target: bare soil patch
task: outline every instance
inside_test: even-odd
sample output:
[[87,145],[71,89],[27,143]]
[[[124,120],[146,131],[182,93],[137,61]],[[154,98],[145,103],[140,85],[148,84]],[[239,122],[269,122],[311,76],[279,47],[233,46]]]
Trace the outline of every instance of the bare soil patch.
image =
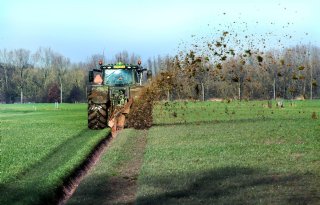
[[134,204],[136,200],[136,193],[138,188],[137,181],[141,166],[143,162],[144,152],[146,146],[147,132],[146,130],[135,131],[127,129],[129,130],[122,130],[108,147],[107,152],[101,157],[100,161],[88,174],[81,183],[73,195],[68,201],[67,204],[72,205],[87,205],[94,204],[105,205]]
[[143,157],[146,144],[146,139],[147,131],[145,131],[144,136],[137,138],[137,140],[132,151],[133,156],[134,156],[132,160],[125,163],[119,168],[120,175],[111,177],[108,181],[106,185],[108,194],[106,200],[104,204],[109,205],[116,205],[123,204],[130,205],[135,203],[136,198],[136,194],[138,186],[137,185],[137,181],[140,169],[143,162]]

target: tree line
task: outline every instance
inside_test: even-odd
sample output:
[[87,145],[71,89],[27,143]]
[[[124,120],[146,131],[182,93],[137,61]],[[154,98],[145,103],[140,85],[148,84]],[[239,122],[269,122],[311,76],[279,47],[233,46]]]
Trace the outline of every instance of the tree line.
[[[312,98],[320,98],[320,47],[309,45],[300,45],[280,50],[271,50],[263,52],[254,49],[240,50],[236,51],[218,42],[213,45],[208,43],[206,51],[202,50],[191,49],[186,52],[181,52],[175,56],[161,56],[150,58],[144,63],[147,68],[152,71],[154,77],[159,75],[166,76],[163,87],[164,99],[191,99],[206,100],[212,98],[258,99],[272,99],[279,98],[292,99],[297,97]],[[130,54],[126,51],[122,51],[109,60],[102,54],[92,54],[85,62],[71,63],[70,59],[51,49],[41,47],[33,53],[26,49],[9,50],[5,49],[0,50],[0,103],[55,102],[85,102],[88,82],[88,71],[98,67],[99,60],[103,59],[105,63],[113,63],[120,61],[127,63],[136,63],[140,57],[134,53]]]
[[45,48],[41,47],[33,53],[29,50],[25,49],[20,49],[10,50],[4,49],[0,50],[0,103],[12,103],[43,102],[86,102],[86,91],[88,83],[88,71],[98,67],[99,60],[105,60],[105,63],[113,63],[117,61],[121,61],[125,63],[136,63],[140,57],[134,54],[129,55],[127,51],[120,52],[110,59],[105,59],[104,54],[94,54],[87,59],[86,62],[71,63],[69,58],[66,57],[50,48]]
[[[280,50],[271,50],[263,52],[256,49],[241,50],[237,52],[234,50],[216,43],[215,47],[208,45],[212,52],[202,51],[190,50],[173,57],[167,57],[156,62],[149,59],[149,65],[163,76],[162,80],[167,82],[163,86],[163,99],[184,99],[207,100],[211,98],[236,99],[269,99],[267,100],[280,98],[285,99],[312,99],[320,97],[320,47],[309,45],[300,45]],[[160,61],[160,69],[159,71],[157,65]]]
[[84,97],[85,74],[82,63],[76,64],[71,64],[69,59],[59,53],[54,51],[50,48],[40,48],[34,53],[32,53],[28,50],[24,49],[8,50],[4,49],[0,50],[0,102],[10,103],[21,102],[21,103],[28,102],[68,102],[80,100]]

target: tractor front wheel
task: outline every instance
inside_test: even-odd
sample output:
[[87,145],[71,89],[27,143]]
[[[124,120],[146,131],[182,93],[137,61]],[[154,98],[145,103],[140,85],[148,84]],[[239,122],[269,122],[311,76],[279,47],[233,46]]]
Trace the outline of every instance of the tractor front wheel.
[[107,127],[107,121],[108,117],[107,104],[100,104],[92,103],[92,102],[88,104],[88,127],[91,129],[103,129]]

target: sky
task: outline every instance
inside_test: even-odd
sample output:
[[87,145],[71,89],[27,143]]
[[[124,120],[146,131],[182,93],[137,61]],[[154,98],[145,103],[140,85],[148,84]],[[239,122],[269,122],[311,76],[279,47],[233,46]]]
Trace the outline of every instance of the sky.
[[219,30],[225,30],[230,24],[235,32],[244,32],[259,34],[269,33],[269,43],[271,48],[276,40],[288,34],[294,36],[284,43],[292,46],[299,43],[310,44],[320,46],[320,5],[319,0],[270,0],[266,1],[248,0],[225,0],[221,1],[211,0],[131,0],[16,0],[0,0],[0,49],[15,49],[24,48],[34,52],[40,47],[49,47],[67,57],[73,62],[85,61],[94,54],[102,54],[111,59],[115,54],[124,50],[142,56],[142,61],[161,55],[175,55],[179,50],[179,43],[192,41],[192,36],[203,36],[211,38]]

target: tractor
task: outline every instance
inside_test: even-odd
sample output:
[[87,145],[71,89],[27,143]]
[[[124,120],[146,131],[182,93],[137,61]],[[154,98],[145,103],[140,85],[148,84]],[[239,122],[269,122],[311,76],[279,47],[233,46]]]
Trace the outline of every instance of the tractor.
[[129,64],[125,64],[121,62],[114,64],[105,64],[101,61],[99,61],[99,69],[94,69],[89,72],[89,81],[90,85],[88,87],[88,127],[91,129],[103,129],[107,127],[111,127],[113,133],[125,127],[125,117],[129,112],[134,99],[138,94],[142,87],[143,77],[146,70],[141,65],[141,61],[139,60],[137,65]]

